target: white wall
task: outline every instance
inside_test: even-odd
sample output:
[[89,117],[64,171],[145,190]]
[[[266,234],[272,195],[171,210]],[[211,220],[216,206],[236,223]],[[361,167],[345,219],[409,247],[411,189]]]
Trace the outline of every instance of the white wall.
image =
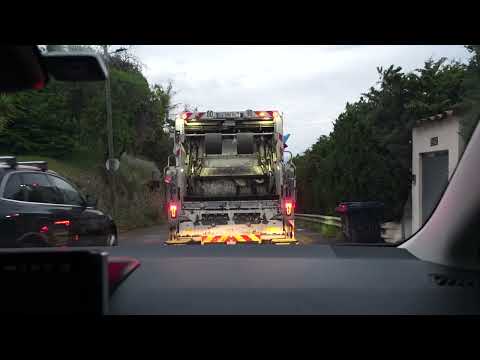
[[402,238],[405,239],[409,238],[412,234],[412,196],[410,192],[410,196],[408,198],[403,210],[403,215],[401,221]]
[[[422,153],[434,152],[448,150],[449,168],[449,179],[450,179],[457,164],[460,155],[463,150],[462,138],[459,134],[459,118],[455,116],[451,116],[440,120],[431,120],[424,123],[413,129],[412,134],[412,172],[416,177],[416,182],[412,184],[412,234],[420,229],[422,216],[422,180],[421,157]],[[432,137],[438,137],[438,145],[434,146],[429,145]]]

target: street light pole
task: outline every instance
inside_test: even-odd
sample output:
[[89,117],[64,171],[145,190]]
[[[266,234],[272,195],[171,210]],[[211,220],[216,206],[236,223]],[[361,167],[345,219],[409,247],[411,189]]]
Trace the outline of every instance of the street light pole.
[[[110,75],[108,63],[109,57],[107,45],[103,45],[105,64],[108,74],[105,85],[106,108],[107,124],[108,150],[108,161],[114,158],[113,133],[112,107],[111,102],[111,92]],[[111,168],[107,170],[110,172],[111,181],[111,185],[112,211],[112,215],[115,216],[116,204],[116,183],[114,174],[114,170]]]
[[[105,60],[105,65],[107,69],[108,75],[105,84],[106,111],[107,121],[108,152],[108,159],[107,161],[108,165],[107,169],[110,173],[111,179],[112,203],[112,211],[113,215],[115,214],[116,204],[116,179],[114,173],[117,169],[113,167],[118,167],[118,160],[116,165],[114,165],[112,160],[115,158],[114,150],[113,137],[113,122],[112,115],[111,92],[111,87],[109,67],[109,60],[108,45],[103,45],[104,56]],[[128,50],[126,48],[119,48],[112,53],[117,53]]]
[[[113,133],[112,109],[111,100],[111,92],[110,77],[110,73],[109,73],[106,80],[105,92],[106,100],[106,108],[107,124],[108,146],[108,159],[114,159]],[[108,62],[108,45],[103,45],[104,54],[105,60],[105,64],[107,68],[107,71],[109,71]]]

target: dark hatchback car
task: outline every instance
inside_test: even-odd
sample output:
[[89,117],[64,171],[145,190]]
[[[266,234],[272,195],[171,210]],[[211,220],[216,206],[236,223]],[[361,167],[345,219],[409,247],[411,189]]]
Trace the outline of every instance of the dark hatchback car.
[[56,173],[47,169],[47,163],[42,161],[22,162],[17,162],[15,157],[0,157],[0,247],[93,246],[114,246],[118,244],[117,228],[112,218],[96,208],[96,201],[86,198],[67,180]]

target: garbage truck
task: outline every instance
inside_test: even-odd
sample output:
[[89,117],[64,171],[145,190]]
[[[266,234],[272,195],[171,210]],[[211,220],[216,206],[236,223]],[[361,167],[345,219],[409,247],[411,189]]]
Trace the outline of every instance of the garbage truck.
[[173,151],[163,172],[165,187],[165,201],[169,230],[169,235],[166,244],[223,244],[227,245],[244,244],[273,244],[280,245],[297,244],[294,218],[296,198],[295,166],[292,160],[292,153],[287,151],[283,131],[283,115],[276,111],[256,111],[252,110],[225,112],[217,112],[210,110],[205,112],[191,111],[181,112],[175,119],[175,126],[173,136]]

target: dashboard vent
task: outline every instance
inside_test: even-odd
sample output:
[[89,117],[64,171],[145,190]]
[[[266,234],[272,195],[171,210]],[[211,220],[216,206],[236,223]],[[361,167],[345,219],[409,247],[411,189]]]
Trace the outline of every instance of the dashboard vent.
[[458,278],[449,276],[442,274],[428,274],[432,280],[437,286],[446,287],[451,287],[474,288],[478,288],[479,284],[478,280],[465,278]]

